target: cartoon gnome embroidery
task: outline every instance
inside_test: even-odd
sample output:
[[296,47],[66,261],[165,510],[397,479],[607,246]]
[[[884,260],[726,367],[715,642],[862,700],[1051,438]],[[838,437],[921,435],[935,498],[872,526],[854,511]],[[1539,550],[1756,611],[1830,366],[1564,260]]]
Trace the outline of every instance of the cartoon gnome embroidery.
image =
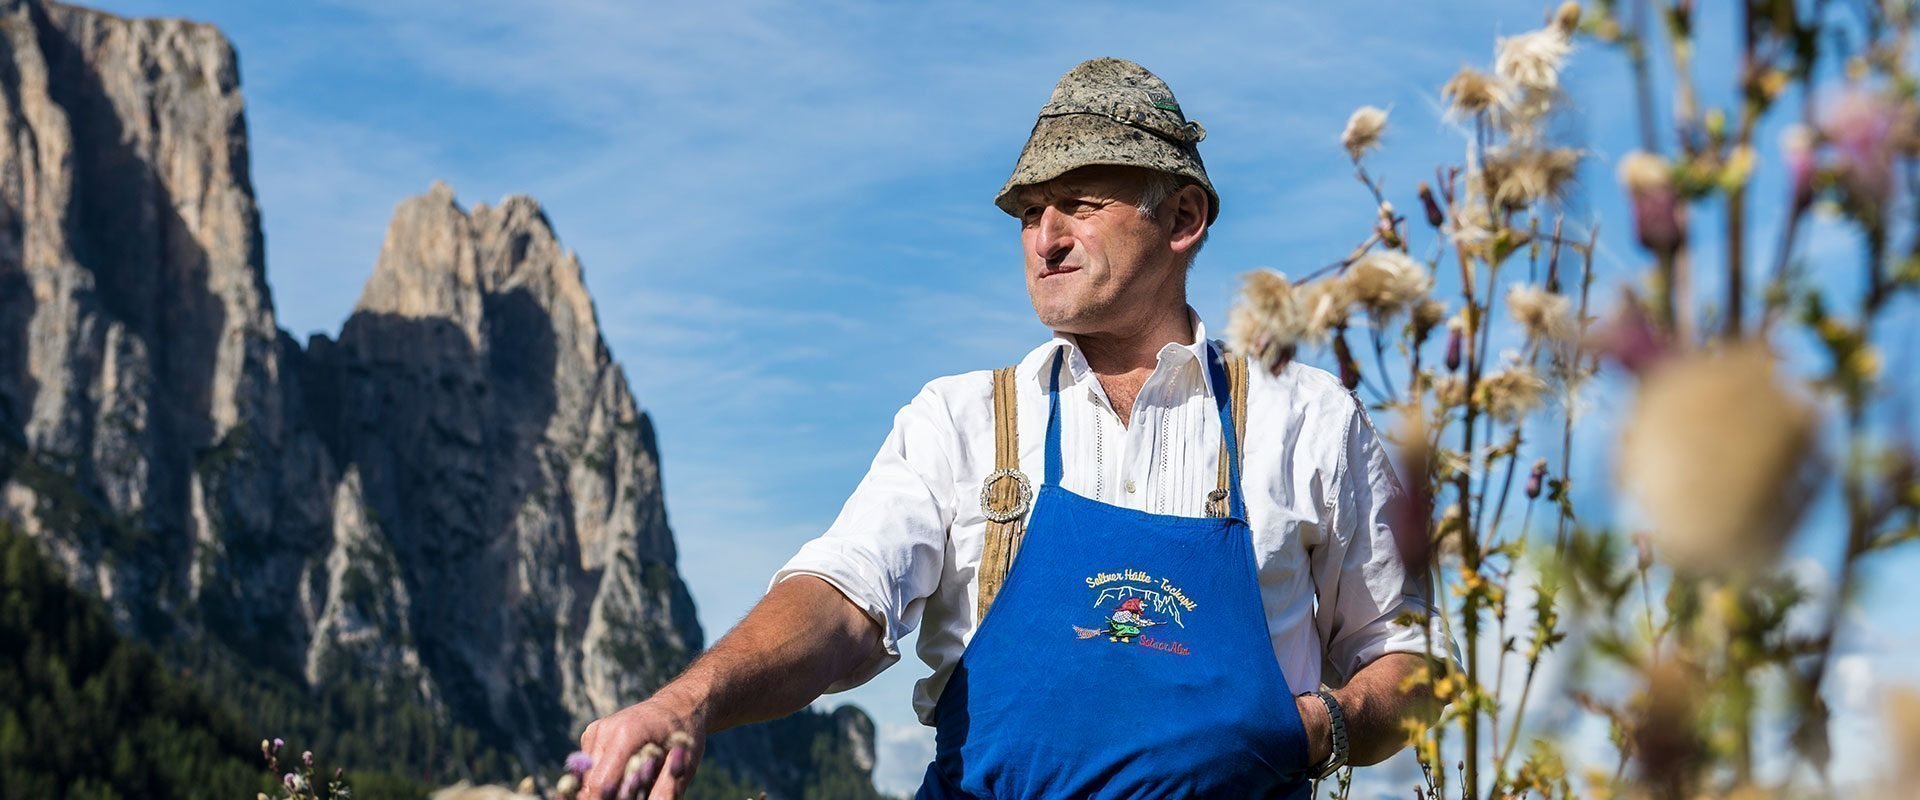
[[1132,597],[1124,600],[1121,604],[1105,621],[1106,625],[1105,629],[1084,628],[1073,625],[1079,639],[1089,639],[1105,634],[1112,642],[1127,643],[1140,635],[1143,628],[1154,626],[1162,623],[1145,618],[1141,613],[1144,605],[1139,597]]

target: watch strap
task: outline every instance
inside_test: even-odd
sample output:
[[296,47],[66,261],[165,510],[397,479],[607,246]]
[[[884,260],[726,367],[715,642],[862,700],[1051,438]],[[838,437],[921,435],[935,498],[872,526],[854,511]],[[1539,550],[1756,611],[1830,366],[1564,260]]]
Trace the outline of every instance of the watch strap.
[[1327,708],[1329,719],[1329,737],[1331,741],[1330,751],[1327,759],[1323,764],[1310,766],[1309,771],[1314,773],[1314,780],[1323,780],[1348,764],[1350,743],[1345,716],[1338,702],[1332,694],[1324,689],[1309,693],[1319,698]]

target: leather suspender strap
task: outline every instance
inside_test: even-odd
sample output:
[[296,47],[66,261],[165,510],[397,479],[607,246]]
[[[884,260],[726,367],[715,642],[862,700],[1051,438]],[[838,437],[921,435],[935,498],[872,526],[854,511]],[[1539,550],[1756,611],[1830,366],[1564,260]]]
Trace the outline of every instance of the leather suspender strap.
[[[1003,367],[993,372],[992,387],[995,428],[995,470],[982,485],[981,506],[988,520],[978,576],[979,591],[976,606],[976,622],[983,620],[1006,579],[1025,534],[1026,516],[1033,503],[1033,490],[1029,479],[1019,469],[1015,367]],[[1247,363],[1244,357],[1222,355],[1227,373],[1235,439],[1244,443],[1246,409]],[[1223,436],[1219,460],[1218,488],[1209,494],[1206,512],[1213,516],[1227,516],[1231,475],[1229,459],[1242,451],[1237,447],[1229,449]]]
[[[1243,447],[1246,413],[1247,363],[1245,358],[1223,353],[1224,366],[1228,376],[1229,392],[1235,439]],[[1210,516],[1223,517],[1229,514],[1230,465],[1230,451],[1223,436],[1218,461],[1217,489],[1209,494],[1206,509]],[[1231,451],[1235,456],[1243,452],[1242,447],[1235,447]]]
[[1019,457],[1014,366],[994,370],[992,390],[995,431],[995,470],[982,485],[981,506],[988,519],[979,573],[976,621],[982,620],[1005,581],[1013,559],[1024,536],[1026,513],[1032,505],[1033,492],[1030,480],[1019,471]]

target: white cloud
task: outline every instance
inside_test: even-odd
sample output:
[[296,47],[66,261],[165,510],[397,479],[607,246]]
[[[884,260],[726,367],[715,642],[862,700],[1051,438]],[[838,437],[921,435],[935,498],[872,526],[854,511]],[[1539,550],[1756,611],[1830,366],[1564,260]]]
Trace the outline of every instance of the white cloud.
[[876,766],[874,777],[876,786],[884,793],[909,797],[913,796],[921,785],[927,766],[933,760],[935,747],[935,729],[918,724],[883,723],[879,727]]

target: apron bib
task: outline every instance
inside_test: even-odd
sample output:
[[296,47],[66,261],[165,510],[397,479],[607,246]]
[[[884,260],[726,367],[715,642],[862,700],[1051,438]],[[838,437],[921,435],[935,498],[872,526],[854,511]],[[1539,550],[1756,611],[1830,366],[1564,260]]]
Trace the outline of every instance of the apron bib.
[[936,754],[916,798],[1307,798],[1307,742],[1292,692],[1273,655],[1257,581],[1253,549],[1239,485],[1237,445],[1219,353],[1209,344],[1209,364],[1232,470],[1227,517],[1157,515],[1099,502],[1060,488],[1059,353],[1052,365],[1044,476],[1019,553],[996,600],[954,669],[936,706]]

